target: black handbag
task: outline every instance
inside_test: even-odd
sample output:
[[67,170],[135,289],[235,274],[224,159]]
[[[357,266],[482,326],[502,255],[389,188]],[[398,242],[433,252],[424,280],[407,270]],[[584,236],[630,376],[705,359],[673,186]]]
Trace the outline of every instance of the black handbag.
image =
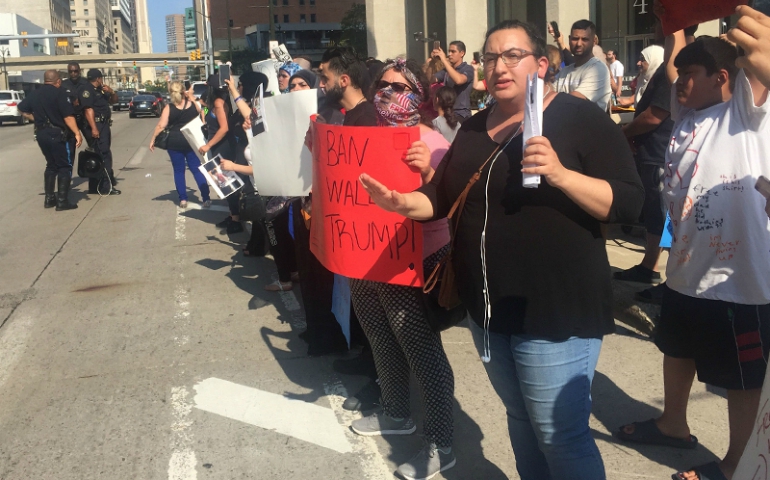
[[159,149],[168,150],[168,141],[170,133],[169,127],[159,133],[156,137],[154,143],[154,147]]
[[239,201],[239,214],[241,220],[256,223],[263,221],[266,216],[266,211],[265,204],[261,196],[253,189],[248,189],[242,188],[241,195]]
[[[466,315],[466,309],[464,304],[460,303],[453,307],[449,308],[443,307],[440,302],[441,278],[436,281],[437,288],[434,288],[429,291],[422,294],[418,293],[422,300],[424,312],[429,325],[434,332],[441,332],[457,325],[462,322]],[[428,272],[431,268],[425,268]]]

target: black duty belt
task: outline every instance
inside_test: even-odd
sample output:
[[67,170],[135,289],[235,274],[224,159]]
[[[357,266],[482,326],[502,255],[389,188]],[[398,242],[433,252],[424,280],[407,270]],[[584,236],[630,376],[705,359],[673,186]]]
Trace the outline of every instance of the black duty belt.
[[112,124],[112,119],[104,116],[96,116],[93,120],[97,123],[108,123],[109,126],[113,125]]

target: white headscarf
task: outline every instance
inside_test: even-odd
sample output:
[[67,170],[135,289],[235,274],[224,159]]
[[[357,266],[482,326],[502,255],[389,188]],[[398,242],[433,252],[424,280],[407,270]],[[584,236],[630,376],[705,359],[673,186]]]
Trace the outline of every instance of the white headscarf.
[[641,99],[643,94],[647,87],[651,78],[663,63],[664,59],[664,48],[657,45],[651,45],[642,50],[641,55],[649,65],[645,73],[639,75],[637,82],[637,88],[635,98],[635,107]]

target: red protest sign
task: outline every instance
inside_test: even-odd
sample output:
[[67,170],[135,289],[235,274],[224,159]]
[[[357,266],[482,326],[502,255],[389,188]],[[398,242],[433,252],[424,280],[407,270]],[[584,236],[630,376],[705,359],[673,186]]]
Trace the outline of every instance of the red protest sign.
[[665,36],[690,26],[702,23],[719,18],[726,17],[732,15],[737,6],[747,4],[747,0],[660,0],[661,5],[665,11],[661,19],[661,22]]
[[419,223],[394,213],[384,211],[373,203],[358,179],[361,173],[367,173],[395,190],[408,193],[421,185],[420,174],[411,170],[402,159],[405,152],[420,136],[419,127],[400,128],[394,127],[346,127],[314,123],[313,160],[313,199],[310,246],[313,253],[326,268],[335,273],[349,277],[410,286],[422,286],[424,282],[422,263],[422,229]]

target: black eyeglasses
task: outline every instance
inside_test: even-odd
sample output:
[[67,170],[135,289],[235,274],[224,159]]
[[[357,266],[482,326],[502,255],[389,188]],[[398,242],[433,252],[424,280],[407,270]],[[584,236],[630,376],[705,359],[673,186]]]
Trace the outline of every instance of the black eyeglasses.
[[529,55],[534,55],[534,53],[532,52],[517,48],[513,48],[500,54],[490,53],[486,53],[480,57],[482,66],[486,69],[490,70],[494,69],[498,59],[502,59],[504,65],[509,68],[515,68],[523,58]]
[[402,93],[406,91],[413,91],[411,86],[400,82],[389,82],[382,80],[380,80],[377,85],[378,90],[385,89],[391,87],[396,93]]
[[80,72],[80,69],[68,69],[68,71],[69,73]]

